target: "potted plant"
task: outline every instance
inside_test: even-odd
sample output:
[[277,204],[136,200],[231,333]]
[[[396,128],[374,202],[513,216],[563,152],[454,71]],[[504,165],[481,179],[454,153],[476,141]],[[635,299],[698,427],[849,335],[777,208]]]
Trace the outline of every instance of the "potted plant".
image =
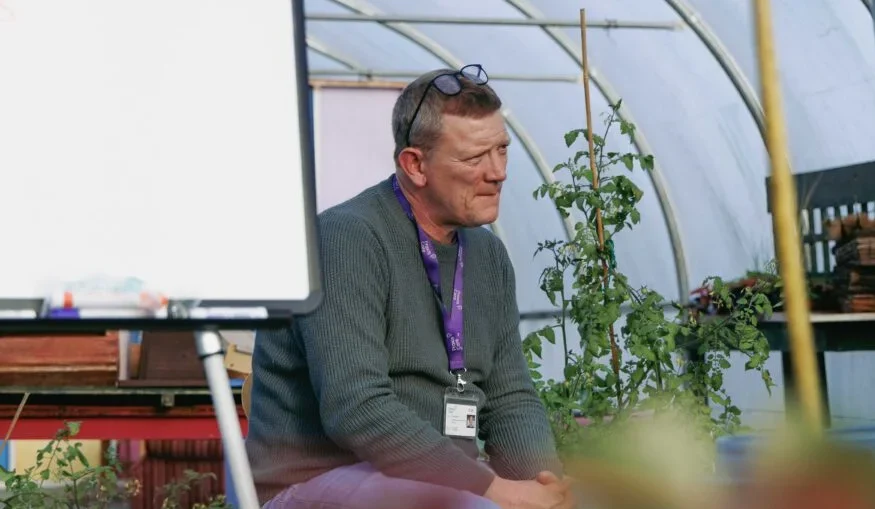
[[[636,416],[645,417],[669,410],[683,413],[691,431],[709,440],[741,430],[741,412],[723,386],[723,374],[730,366],[730,351],[739,351],[747,357],[745,369],[758,371],[767,389],[774,385],[765,364],[769,356],[769,344],[757,327],[758,320],[772,312],[770,297],[778,284],[776,278],[762,278],[758,284],[729,287],[718,277],[708,278],[703,285],[712,304],[722,311],[718,315],[704,316],[685,303],[673,303],[674,317],[666,317],[664,297],[651,289],[633,287],[617,265],[613,247],[618,232],[632,229],[641,220],[637,205],[644,194],[624,172],[653,170],[653,156],[608,151],[604,141],[614,128],[628,138],[634,137],[635,127],[618,116],[619,103],[611,107],[601,136],[581,128],[565,134],[565,144],[575,153],[553,169],[557,179],[536,188],[535,199],[550,199],[562,217],[573,220],[574,237],[567,240],[546,240],[539,243],[535,253],[548,252],[553,259],[540,275],[540,288],[556,309],[555,321],[526,336],[523,343],[533,378],[548,412],[560,452],[566,457],[594,449],[592,445]],[[539,363],[545,343],[560,344],[564,353],[563,380],[544,379]],[[583,142],[584,147],[578,150],[574,145]],[[625,324],[617,326],[625,313]]]

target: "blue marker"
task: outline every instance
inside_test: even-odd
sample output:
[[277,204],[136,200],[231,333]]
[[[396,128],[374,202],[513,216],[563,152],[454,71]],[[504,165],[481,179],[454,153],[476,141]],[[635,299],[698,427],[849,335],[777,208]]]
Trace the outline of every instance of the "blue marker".
[[117,308],[113,309],[87,309],[65,308],[56,308],[49,311],[48,318],[61,319],[104,319],[127,318],[154,318],[154,313],[146,310],[138,309],[121,309]]

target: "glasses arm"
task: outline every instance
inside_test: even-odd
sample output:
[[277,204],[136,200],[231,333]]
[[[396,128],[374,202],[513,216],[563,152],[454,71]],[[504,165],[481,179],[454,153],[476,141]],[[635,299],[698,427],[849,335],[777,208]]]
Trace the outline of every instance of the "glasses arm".
[[419,112],[426,96],[427,96],[430,89],[433,83],[433,81],[429,83],[420,99],[408,125],[405,140],[406,146],[410,147],[410,136],[412,129],[412,127],[416,120]]

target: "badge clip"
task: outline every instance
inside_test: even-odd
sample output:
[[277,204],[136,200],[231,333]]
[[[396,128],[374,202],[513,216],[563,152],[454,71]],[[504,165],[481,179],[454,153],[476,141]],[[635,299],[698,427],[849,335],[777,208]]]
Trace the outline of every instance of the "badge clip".
[[464,392],[465,385],[468,383],[462,378],[462,373],[466,370],[461,370],[457,372],[456,373],[456,388],[457,392],[462,393]]

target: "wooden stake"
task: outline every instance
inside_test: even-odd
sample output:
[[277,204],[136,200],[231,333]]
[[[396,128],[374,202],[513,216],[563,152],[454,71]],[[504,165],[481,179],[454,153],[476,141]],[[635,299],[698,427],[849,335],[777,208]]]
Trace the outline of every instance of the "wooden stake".
[[16,425],[19,419],[25,405],[29,397],[29,392],[25,392],[19,405],[14,415],[3,441],[0,445],[0,457],[7,447]]
[[[580,18],[583,80],[585,96],[585,105],[590,167],[592,174],[592,189],[599,189],[599,177],[597,165],[595,159],[590,93],[586,35],[586,20],[585,9],[580,9]],[[613,323],[609,327],[609,334],[611,350],[611,362],[614,373],[617,379],[616,386],[617,392],[618,408],[622,407],[620,371],[620,353],[618,349]],[[604,230],[601,209],[595,208],[595,216],[599,247],[602,254],[603,275],[603,287],[607,289],[609,274],[608,264],[605,254],[605,247]]]

